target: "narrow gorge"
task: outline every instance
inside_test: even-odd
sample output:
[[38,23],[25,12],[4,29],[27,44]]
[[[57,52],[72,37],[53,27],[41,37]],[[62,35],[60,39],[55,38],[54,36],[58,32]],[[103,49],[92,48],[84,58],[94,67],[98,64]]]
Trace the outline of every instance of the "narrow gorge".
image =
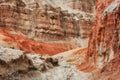
[[119,80],[120,76],[120,56],[119,52],[120,42],[119,38],[120,14],[120,0],[0,0],[0,63],[0,80]]

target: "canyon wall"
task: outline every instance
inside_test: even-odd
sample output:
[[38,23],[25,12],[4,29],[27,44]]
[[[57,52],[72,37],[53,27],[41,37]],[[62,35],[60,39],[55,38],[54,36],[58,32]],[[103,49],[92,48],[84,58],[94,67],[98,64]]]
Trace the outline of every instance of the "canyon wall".
[[[94,25],[95,18],[93,17],[95,16],[94,9],[94,0],[87,0],[83,1],[75,0],[76,1],[69,0],[63,1],[65,0],[60,1],[60,0],[53,1],[47,0],[38,0],[34,1],[34,0],[29,1],[25,0],[13,0],[5,1],[7,0],[4,0],[0,1],[0,26],[3,27],[11,27],[15,29],[20,31],[26,35],[28,36],[26,37],[32,38],[36,40],[49,41],[58,41],[62,40],[63,42],[66,41],[70,43],[72,43],[68,41],[73,41],[74,44],[77,41],[72,39],[77,38],[81,37],[79,38],[87,41],[85,42],[86,44],[88,40],[85,38],[88,38],[90,30]],[[82,46],[82,44],[78,45],[81,46]],[[81,6],[78,5],[82,4],[81,5]],[[86,46],[85,44],[84,48]]]
[[119,42],[119,2],[117,0],[113,1],[112,0],[108,0],[106,1],[97,1],[96,12],[97,15],[96,16],[97,19],[95,20],[97,20],[96,25],[92,30],[90,37],[89,46],[89,56],[93,57],[92,56],[96,57],[94,56],[97,55],[95,56],[99,55],[102,56],[104,53],[104,55],[108,54],[109,56],[110,52],[112,54],[118,54],[115,52],[119,51],[117,50],[118,46],[117,46]]
[[[96,21],[97,19],[96,25],[92,30],[90,37],[90,39],[88,49],[88,53],[87,55],[90,61],[92,61],[96,64],[101,58],[101,62],[105,65],[106,65],[102,70],[100,74],[103,74],[99,76],[100,78],[100,80],[119,80],[119,70],[120,64],[119,66],[120,56],[120,52],[119,54],[120,46],[120,37],[119,33],[120,29],[120,0],[97,0],[96,3]],[[113,61],[110,61],[111,60]]]

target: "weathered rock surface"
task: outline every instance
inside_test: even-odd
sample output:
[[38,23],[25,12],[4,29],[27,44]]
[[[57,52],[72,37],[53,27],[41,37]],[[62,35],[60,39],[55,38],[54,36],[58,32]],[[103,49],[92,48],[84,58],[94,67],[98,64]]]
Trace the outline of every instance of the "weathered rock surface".
[[78,70],[73,66],[72,66],[66,62],[66,61],[61,58],[62,59],[58,59],[58,56],[54,57],[45,56],[32,54],[23,54],[23,52],[22,51],[8,48],[5,48],[1,47],[0,50],[0,62],[1,60],[0,69],[0,80],[70,80],[68,79],[73,80],[88,80],[93,79],[93,75],[91,73],[87,73],[81,72]]
[[[29,59],[33,62],[33,65],[32,70],[36,70],[35,71],[31,71],[31,70],[26,73],[20,73],[15,76],[17,74],[13,74],[7,78],[17,79],[19,74],[19,79],[22,80],[75,80],[119,80],[120,76],[119,77],[120,71],[120,55],[119,51],[120,43],[119,37],[120,15],[120,0],[96,0],[96,24],[92,29],[90,34],[90,38],[88,46],[88,48],[83,48],[70,51],[58,54],[48,58],[49,57],[44,57],[32,55],[28,55]],[[15,9],[16,7],[19,9],[11,10],[11,11],[16,14],[20,13],[18,18],[16,18],[21,20],[16,21],[16,23],[17,27],[15,26],[14,28],[18,30],[22,27],[21,31],[26,35],[30,37],[36,39],[35,36],[42,38],[47,36],[51,38],[54,38],[50,35],[52,35],[57,39],[63,40],[68,37],[76,37],[80,36],[82,38],[86,38],[86,32],[85,32],[85,36],[80,34],[83,32],[84,34],[84,31],[81,31],[81,28],[87,30],[89,26],[94,26],[91,22],[90,18],[94,18],[93,17],[90,11],[92,11],[89,7],[88,3],[84,3],[89,0],[82,1],[84,2],[79,3],[81,4],[78,8],[78,0],[76,0],[72,3],[68,5],[71,9],[66,10],[62,11],[64,10],[62,9],[67,7],[60,7],[64,4],[54,5],[60,1],[58,0],[55,1],[51,0],[52,1],[46,0],[50,4],[44,5],[45,4],[41,5],[35,2],[31,0],[31,4],[29,7],[26,0],[22,0],[22,2],[15,3],[16,1],[9,7],[12,9],[14,4]],[[31,23],[32,25],[28,27],[23,27],[26,25],[24,24],[20,25],[23,17],[23,13],[28,14],[32,17],[29,18],[29,20],[27,16],[24,22],[27,24],[25,21],[28,20],[29,23],[31,18]],[[15,24],[14,23],[9,25],[8,24],[9,19],[3,18],[4,14],[0,14],[3,16],[1,16],[3,20],[1,20],[2,25],[0,26],[6,26],[11,27]],[[79,10],[77,9],[83,10],[85,9],[85,12],[89,12],[88,17],[84,17],[87,15],[82,12],[79,12],[83,15],[79,15],[75,13],[71,14],[72,9]],[[34,46],[31,40],[29,47],[30,47],[28,51],[32,51],[35,52],[34,48],[30,46]],[[10,39],[16,38],[17,37],[11,35],[12,37],[3,40],[8,42],[9,40]],[[3,0],[2,2],[1,0],[2,7],[7,6],[3,3],[7,3]],[[86,22],[88,23],[84,23],[84,19],[89,21]],[[3,9],[3,8],[0,10],[8,10],[8,8]],[[28,13],[23,11],[25,9],[26,12],[27,8],[28,12]],[[19,41],[23,40],[24,41],[23,37],[22,39],[18,40]],[[44,9],[39,7],[40,6],[44,7]],[[37,44],[39,43],[35,42],[33,43]],[[75,25],[78,24],[82,26]],[[66,2],[70,2],[68,1],[66,0]],[[90,4],[92,0],[90,0]],[[38,33],[40,30],[40,34]],[[3,35],[0,36],[4,37]],[[53,47],[52,47],[52,48],[57,49]],[[46,3],[46,1],[43,2]],[[72,4],[74,5],[70,6]],[[14,0],[9,0],[12,1]],[[24,32],[22,31],[25,30]],[[65,38],[62,37],[64,36]]]
[[[94,80],[119,80],[120,67],[119,62],[120,62],[119,45],[119,38],[120,14],[119,16],[120,8],[120,0],[108,0],[104,1],[105,0],[101,1],[97,1],[96,12],[97,13],[96,17],[97,19],[96,26],[92,29],[90,37],[89,44],[88,48],[84,49],[81,49],[76,52],[71,53],[67,52],[69,54],[65,54],[65,57],[64,59],[68,61],[68,63],[72,64],[73,65],[77,66],[77,67],[80,71],[87,72],[92,72],[95,77],[94,76]],[[59,54],[57,55],[63,56],[64,54]],[[82,56],[82,57],[80,56],[81,54]],[[78,63],[80,64],[77,64]]]
[[120,0],[97,0],[96,12],[97,16],[96,14],[97,21],[96,25],[93,30],[91,34],[89,45],[88,49],[89,47],[87,58],[92,61],[96,64],[99,60],[101,57],[101,63],[102,61],[103,65],[106,65],[102,70],[100,74],[103,74],[101,75],[100,76],[100,80],[119,80],[119,68],[120,64],[119,66],[120,56],[119,49],[120,45],[119,42],[120,42],[119,38],[120,38],[119,34],[120,24]]
[[13,48],[22,50],[26,52],[27,53],[33,53],[47,55],[52,55],[62,52],[66,51],[70,48],[68,48],[67,44],[59,43],[52,43],[48,42],[36,41],[32,39],[27,38],[25,35],[18,31],[13,30],[15,29],[5,28],[0,28],[0,44],[1,46]]
[[29,70],[29,68],[32,68],[33,66],[33,65],[30,59],[26,58],[28,57],[24,55],[22,51],[18,50],[15,50],[6,48],[0,47],[0,80],[12,80],[10,79],[6,79],[10,77],[9,76],[17,72],[23,72],[21,71],[25,72]]
[[[57,40],[61,40],[61,41],[66,43],[69,42],[69,37],[75,38],[79,40],[83,40],[87,41],[85,42],[86,44],[88,40],[84,38],[88,38],[89,33],[91,29],[94,25],[95,18],[94,17],[95,13],[94,8],[94,0],[87,0],[83,1],[75,0],[76,1],[68,0],[51,0],[38,0],[34,1],[34,0],[29,1],[25,0],[13,0],[5,1],[7,0],[2,0],[0,3],[0,26],[3,27],[11,27],[15,29],[20,31],[26,35],[30,38],[32,38],[36,40],[51,41],[58,41],[58,43],[61,43]],[[85,47],[88,45],[84,45],[80,44],[79,46]],[[74,44],[76,42],[75,40]],[[82,6],[79,6],[80,5]],[[81,38],[78,38],[79,37]]]
[[[3,0],[1,1],[0,2],[0,27],[14,28],[13,29],[12,33],[3,30],[1,33],[5,34],[6,38],[2,39],[1,43],[2,46],[6,46],[6,45],[10,47],[11,45],[16,47],[27,52],[32,53],[47,54],[52,55],[61,52],[66,51],[70,49],[73,49],[77,47],[87,47],[88,43],[88,38],[91,28],[94,26],[95,16],[94,0],[87,0],[83,1],[75,0],[76,1],[68,0],[51,0],[53,1],[49,0],[29,0],[31,1],[25,0],[13,0],[5,1],[7,0]],[[23,34],[27,37],[36,40],[36,41],[30,40],[32,39],[23,38]],[[17,36],[15,31],[14,30],[19,34]],[[40,43],[36,42],[39,41],[40,41]],[[3,41],[4,43],[3,45],[2,43]],[[21,35],[22,33],[22,37]]]
[[[58,59],[46,56],[35,55],[27,54],[27,56],[24,52],[23,54],[23,51],[13,49],[0,47],[0,64],[1,62],[0,67],[0,80],[14,80],[18,79],[19,80],[35,80],[38,78],[34,76],[33,72],[34,73],[38,73],[39,76],[38,76],[40,80],[40,76],[42,76],[41,73],[43,73],[48,70],[54,68],[56,66],[58,66]],[[29,78],[25,78],[25,76],[27,77]],[[32,75],[33,73],[33,76],[30,75]],[[34,78],[36,79],[31,79]],[[43,78],[42,80],[44,80]],[[32,77],[29,77],[30,76]]]

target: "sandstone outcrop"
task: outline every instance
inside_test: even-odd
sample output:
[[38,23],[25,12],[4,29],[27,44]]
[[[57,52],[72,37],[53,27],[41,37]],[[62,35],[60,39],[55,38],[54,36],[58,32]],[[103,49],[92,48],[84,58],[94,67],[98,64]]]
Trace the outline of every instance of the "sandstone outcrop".
[[100,78],[101,76],[100,80],[119,80],[119,69],[118,67],[120,66],[119,63],[120,58],[119,47],[120,46],[119,42],[120,42],[119,38],[120,36],[119,37],[120,21],[120,0],[104,0],[106,1],[102,0],[97,0],[96,13],[97,15],[96,16],[97,20],[96,25],[91,33],[90,41],[89,42],[88,53],[87,58],[92,61],[96,64],[99,60],[101,58],[102,58],[101,62],[105,65],[107,65],[102,69],[101,73]]
[[[94,12],[94,0],[87,0],[83,1],[75,0],[75,2],[71,0],[70,1],[66,0],[67,1],[61,1],[57,0],[55,1],[45,0],[43,1],[39,0],[35,1],[31,0],[32,1],[22,0],[9,0],[11,1],[2,0],[0,3],[0,26],[3,27],[11,27],[15,29],[20,31],[26,35],[30,38],[32,38],[36,40],[51,41],[56,41],[61,40],[66,43],[68,42],[69,37],[76,38],[80,37],[82,39],[86,40],[86,44],[87,42],[88,41],[84,38],[88,38],[90,30],[94,25],[95,18],[94,17],[95,13]],[[64,6],[66,5],[61,2],[69,4],[67,5],[69,6]],[[81,7],[78,5],[81,4]],[[41,3],[46,3],[44,4]],[[80,46],[82,46],[81,44]],[[59,5],[56,5],[57,4]]]
[[109,60],[110,56],[115,56],[115,57],[119,55],[119,29],[120,24],[119,23],[120,19],[118,18],[120,18],[119,13],[119,7],[120,9],[119,5],[119,3],[120,5],[119,0],[107,0],[106,2],[102,1],[97,1],[97,5],[98,3],[96,12],[97,14],[97,18],[96,16],[97,20],[96,27],[94,27],[93,32],[91,34],[89,46],[89,51],[88,49],[89,53],[88,54],[90,55],[87,55],[92,57],[93,56],[95,57],[92,59],[96,60],[97,58],[97,56],[102,56],[106,57],[107,55],[108,59],[106,60]]

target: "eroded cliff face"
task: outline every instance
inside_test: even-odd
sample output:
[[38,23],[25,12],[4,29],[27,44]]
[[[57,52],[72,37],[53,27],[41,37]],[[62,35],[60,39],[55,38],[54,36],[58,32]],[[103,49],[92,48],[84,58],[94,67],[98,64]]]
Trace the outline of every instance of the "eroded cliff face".
[[[90,38],[88,53],[88,58],[96,64],[97,62],[102,62],[102,65],[107,65],[102,69],[101,74],[103,75],[100,75],[100,79],[103,80],[118,80],[119,78],[119,65],[120,67],[119,62],[120,58],[119,54],[120,56],[119,49],[120,46],[119,41],[120,43],[119,37],[120,21],[120,0],[97,0],[96,13],[97,18],[96,16],[97,20],[96,25],[92,31]],[[100,60],[101,58],[101,61]]]
[[[30,1],[24,0],[13,0],[5,1],[7,0],[4,0],[0,1],[0,19],[1,27],[11,27],[22,32],[30,38],[32,38],[36,40],[51,41],[58,41],[59,43],[60,39],[64,44],[64,42],[66,43],[73,40],[74,39],[75,41],[73,41],[74,44],[78,41],[81,40],[81,41],[85,40],[85,41],[83,45],[81,42],[79,46],[85,47],[87,46],[86,42],[87,44],[88,38],[87,40],[90,31],[94,24],[95,18],[94,19],[95,14],[94,9],[94,1],[92,0],[78,1],[80,0],[71,1],[73,0],[65,0],[67,1],[61,0],[63,1],[57,0],[53,1],[47,0],[35,0],[37,1],[31,0]],[[81,5],[81,6],[78,5],[82,4]],[[77,41],[76,40],[75,39],[77,39]],[[73,38],[70,38],[71,37]]]

